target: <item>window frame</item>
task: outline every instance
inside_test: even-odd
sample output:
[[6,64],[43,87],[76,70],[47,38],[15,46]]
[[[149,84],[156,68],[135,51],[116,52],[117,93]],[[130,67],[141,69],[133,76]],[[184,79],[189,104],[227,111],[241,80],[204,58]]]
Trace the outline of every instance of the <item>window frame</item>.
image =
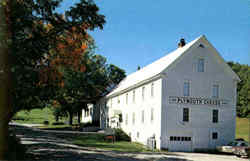
[[154,108],[151,108],[150,116],[151,124],[154,120]]
[[125,120],[125,125],[128,125],[128,113],[126,113]]
[[[191,91],[190,93],[191,89],[191,87],[190,89],[191,85],[190,81],[186,81],[188,80],[184,81],[183,86],[183,96],[187,97],[190,96],[190,95]],[[189,86],[186,86],[187,85]],[[186,92],[187,92],[187,93],[186,94]]]
[[[218,132],[212,132],[212,140],[218,140],[219,136]],[[216,136],[216,137],[215,138],[215,136]]]
[[146,99],[145,98],[145,86],[143,86],[142,89],[142,100]]
[[[183,117],[182,121],[185,122],[189,122],[190,118],[189,120],[190,116],[190,112],[189,108],[185,107],[184,109],[183,107]],[[187,112],[187,113],[186,114],[186,112]]]
[[142,110],[141,115],[141,123],[144,124],[145,120],[145,112],[146,111]]
[[199,73],[205,72],[205,59],[203,58],[199,58],[198,61],[197,68],[197,72],[201,72]]
[[135,103],[135,90],[133,90],[133,103]]
[[151,86],[151,97],[154,97],[154,83],[152,81]]
[[135,125],[135,112],[133,112],[132,115],[132,124]]
[[126,104],[128,104],[128,93],[126,93]]
[[212,87],[212,98],[219,98],[220,90],[220,86],[217,82],[216,84],[213,84]]
[[212,112],[212,123],[218,123],[219,121],[219,110],[217,109],[213,109]]

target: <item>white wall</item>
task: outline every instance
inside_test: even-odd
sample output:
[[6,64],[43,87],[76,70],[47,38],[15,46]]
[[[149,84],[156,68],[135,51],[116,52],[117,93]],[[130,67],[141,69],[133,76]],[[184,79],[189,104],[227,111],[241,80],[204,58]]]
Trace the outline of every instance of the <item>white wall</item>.
[[[166,119],[162,119],[162,139],[164,148],[169,148],[170,143],[169,138],[171,136],[192,136],[192,148],[213,148],[217,145],[223,145],[234,139],[235,133],[236,99],[236,83],[226,71],[218,60],[213,54],[214,51],[210,48],[197,48],[199,44],[197,44],[179,60],[171,66],[169,70],[165,72],[166,76],[163,80],[163,110],[162,117],[166,115]],[[219,99],[224,99],[229,100],[229,104],[225,106],[193,105],[169,104],[168,100],[169,96],[183,96],[183,85],[185,80],[190,81],[191,85],[190,87],[191,91],[190,97],[197,97],[212,98],[212,85],[215,83],[219,84]],[[183,113],[182,110],[184,107],[188,107],[190,111],[190,119],[188,123],[183,123],[182,118]],[[197,72],[197,66],[198,58],[205,58],[205,72]],[[212,123],[212,109],[219,109],[219,123]],[[218,140],[212,140],[212,132],[218,132],[219,137]],[[205,41],[204,43],[205,47],[209,47]]]
[[[111,99],[108,100],[108,104],[109,108],[109,117],[113,116],[111,110],[118,110],[122,111],[123,121],[121,125],[122,129],[128,134],[131,134],[132,141],[142,142],[140,143],[146,144],[147,139],[153,135],[157,136],[156,137],[157,143],[157,147],[160,148],[160,132],[161,128],[160,124],[161,116],[161,92],[162,80],[158,79],[140,86],[136,88],[124,93],[120,95],[112,98],[112,106],[111,103]],[[154,95],[155,96],[151,97],[151,84],[154,83]],[[135,112],[135,124],[132,123],[132,116]],[[144,99],[142,99],[142,87],[145,87],[144,95]],[[153,121],[151,121],[151,109],[153,109],[154,113],[153,117]],[[144,109],[144,123],[142,123],[142,112]],[[135,91],[135,102],[133,102],[133,91]],[[126,95],[128,92],[128,103],[126,103]],[[126,126],[126,115],[128,115],[128,123]],[[121,102],[118,104],[118,96]],[[137,133],[139,133],[139,137],[137,137]]]

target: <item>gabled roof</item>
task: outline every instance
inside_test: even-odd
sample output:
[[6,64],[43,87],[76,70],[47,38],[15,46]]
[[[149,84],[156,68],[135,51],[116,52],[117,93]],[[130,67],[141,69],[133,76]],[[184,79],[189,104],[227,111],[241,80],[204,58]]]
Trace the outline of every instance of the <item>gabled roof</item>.
[[[121,81],[115,89],[109,93],[106,97],[109,97],[121,92],[132,86],[134,86],[146,80],[149,80],[157,76],[167,69],[170,65],[174,63],[178,58],[191,48],[194,44],[198,43],[201,39],[205,39],[206,40],[205,36],[202,35],[184,46],[185,47],[178,48],[172,52],[161,58],[152,63],[133,73],[129,75]],[[230,67],[228,68],[232,71],[228,71],[230,72],[238,77],[230,68]],[[226,62],[225,65],[227,65]]]

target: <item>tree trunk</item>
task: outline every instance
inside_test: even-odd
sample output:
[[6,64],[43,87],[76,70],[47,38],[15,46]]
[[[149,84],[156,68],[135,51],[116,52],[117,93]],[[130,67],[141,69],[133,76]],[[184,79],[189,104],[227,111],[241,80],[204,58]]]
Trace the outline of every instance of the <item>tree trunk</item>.
[[81,122],[81,118],[82,110],[80,110],[77,112],[78,124],[82,123]]
[[73,125],[73,112],[71,111],[69,111],[69,125]]
[[8,151],[8,124],[11,119],[11,113],[12,109],[11,100],[11,85],[10,62],[10,47],[6,40],[10,38],[10,35],[8,31],[8,27],[7,20],[8,16],[5,11],[5,7],[1,5],[0,6],[0,85],[1,83],[0,92],[0,119],[1,117],[0,124],[0,160],[7,160],[6,155]]

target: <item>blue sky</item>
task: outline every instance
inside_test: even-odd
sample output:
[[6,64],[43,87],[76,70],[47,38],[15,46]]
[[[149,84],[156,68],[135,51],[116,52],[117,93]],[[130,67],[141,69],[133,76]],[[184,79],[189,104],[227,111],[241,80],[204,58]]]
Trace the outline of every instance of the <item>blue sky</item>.
[[[94,38],[98,47],[96,53],[103,55],[108,59],[108,62],[116,65],[124,69],[129,74],[137,70],[137,66],[145,66],[176,49],[179,39],[183,37],[188,43],[199,36],[204,34],[219,52],[226,61],[232,61],[250,65],[250,0],[183,0],[179,1],[171,0],[100,0],[95,2],[100,9],[100,13],[105,14],[107,22],[102,31],[98,30],[90,33]],[[78,0],[66,1],[60,8],[65,9]]]

